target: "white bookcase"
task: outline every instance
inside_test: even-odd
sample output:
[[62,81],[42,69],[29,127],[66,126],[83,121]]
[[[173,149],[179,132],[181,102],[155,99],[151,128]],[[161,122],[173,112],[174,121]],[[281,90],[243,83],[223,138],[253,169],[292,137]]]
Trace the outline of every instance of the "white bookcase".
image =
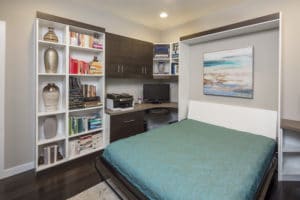
[[[35,131],[35,167],[36,171],[40,171],[100,150],[106,146],[105,141],[105,115],[104,111],[105,105],[105,33],[64,24],[59,23],[42,19],[36,19],[36,27],[35,31],[36,43],[35,49],[36,81],[36,92],[35,96],[36,106]],[[76,76],[81,82],[81,84],[87,84],[96,86],[96,94],[100,97],[101,105],[93,107],[69,110],[69,79]],[[97,113],[102,120],[102,127],[95,129],[82,131],[81,133],[69,135],[69,117],[76,116],[86,116]],[[89,62],[93,60],[96,55],[102,66],[102,74],[69,74],[69,60],[72,58]],[[97,147],[91,148],[75,155],[71,155],[69,150],[71,141],[78,139],[89,134],[93,135],[98,133],[101,143]],[[104,49],[99,49],[87,47],[83,47],[70,44],[70,32],[74,32],[82,34],[91,35],[97,33]],[[47,112],[44,103],[42,96],[43,88],[49,83],[55,83],[59,88],[60,94],[58,106],[56,111]],[[44,53],[49,46],[57,50],[59,58],[57,73],[46,73],[44,61]],[[39,156],[45,157],[43,149],[48,146],[52,146],[57,144],[57,150],[62,154],[63,158],[59,160],[57,158],[53,161],[48,162],[43,164],[39,164]],[[56,116],[57,122],[57,133],[55,137],[50,139],[45,139],[44,130],[44,121],[51,116]],[[59,43],[44,41],[43,37],[48,31],[48,27],[54,27],[54,31],[58,38]]]
[[[164,45],[168,45],[169,49],[169,53],[168,57],[155,57],[155,55],[154,54],[153,63],[153,74],[154,78],[156,77],[160,77],[167,76],[165,77],[174,76],[178,76],[179,64],[179,44],[178,42],[174,42],[174,43],[167,44],[163,44]],[[162,45],[162,44],[154,44],[154,49],[155,47],[155,45]],[[162,70],[158,69],[160,68],[164,70]],[[176,54],[174,53],[175,51],[176,53]]]

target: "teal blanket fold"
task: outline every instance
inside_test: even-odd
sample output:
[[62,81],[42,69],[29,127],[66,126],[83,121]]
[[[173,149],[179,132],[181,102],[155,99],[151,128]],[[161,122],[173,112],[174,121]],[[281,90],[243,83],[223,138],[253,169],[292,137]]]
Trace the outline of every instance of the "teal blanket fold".
[[109,163],[131,183],[136,187],[150,199],[181,200],[248,200],[253,199],[256,193],[263,176],[272,158],[276,143],[274,140],[266,137],[216,126],[193,120],[183,120],[183,121],[156,129],[112,143],[104,151],[103,156]]

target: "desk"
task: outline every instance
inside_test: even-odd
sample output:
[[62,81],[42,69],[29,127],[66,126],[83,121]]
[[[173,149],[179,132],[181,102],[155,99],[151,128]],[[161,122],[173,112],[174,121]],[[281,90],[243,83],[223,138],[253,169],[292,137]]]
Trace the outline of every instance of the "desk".
[[[155,119],[156,118],[147,113],[151,110],[156,109],[160,109],[166,108],[170,110],[176,110],[176,114],[177,113],[178,103],[168,103],[154,104],[146,103],[144,104],[135,104],[134,108],[129,110],[119,111],[114,111],[106,109],[106,113],[109,117],[107,127],[109,127],[108,131],[110,136],[110,142],[127,137],[141,133],[146,131],[148,126],[147,125],[149,121],[150,128],[155,127]],[[156,117],[160,124],[168,124],[168,120],[169,119],[165,120],[160,117]],[[177,119],[177,114],[176,115],[176,121]]]
[[153,104],[149,103],[135,104],[133,109],[129,110],[121,111],[115,111],[107,109],[106,108],[106,113],[109,115],[118,115],[128,113],[140,111],[144,111],[157,108],[172,108],[177,109],[178,107],[178,103],[172,102],[170,103]]

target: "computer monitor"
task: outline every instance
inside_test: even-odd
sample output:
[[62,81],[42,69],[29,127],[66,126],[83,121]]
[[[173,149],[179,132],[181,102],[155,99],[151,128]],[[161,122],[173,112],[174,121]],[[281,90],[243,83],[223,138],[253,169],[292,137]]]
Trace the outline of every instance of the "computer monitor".
[[158,103],[169,102],[170,100],[170,85],[168,84],[144,84],[143,87],[143,98],[144,102],[154,103]]

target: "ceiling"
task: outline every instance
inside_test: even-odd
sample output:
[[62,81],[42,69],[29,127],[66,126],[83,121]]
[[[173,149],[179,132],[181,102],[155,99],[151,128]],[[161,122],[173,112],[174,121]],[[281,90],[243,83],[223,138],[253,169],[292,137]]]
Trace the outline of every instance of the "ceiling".
[[[215,12],[217,12],[236,5],[247,0],[90,0],[85,2],[85,4],[89,4],[89,6],[93,6],[97,5],[97,9],[100,9],[104,11],[113,13],[113,14],[121,17],[152,28],[160,30],[164,30],[187,22]],[[166,11],[170,17],[163,19],[160,18],[159,15],[161,11]]]

